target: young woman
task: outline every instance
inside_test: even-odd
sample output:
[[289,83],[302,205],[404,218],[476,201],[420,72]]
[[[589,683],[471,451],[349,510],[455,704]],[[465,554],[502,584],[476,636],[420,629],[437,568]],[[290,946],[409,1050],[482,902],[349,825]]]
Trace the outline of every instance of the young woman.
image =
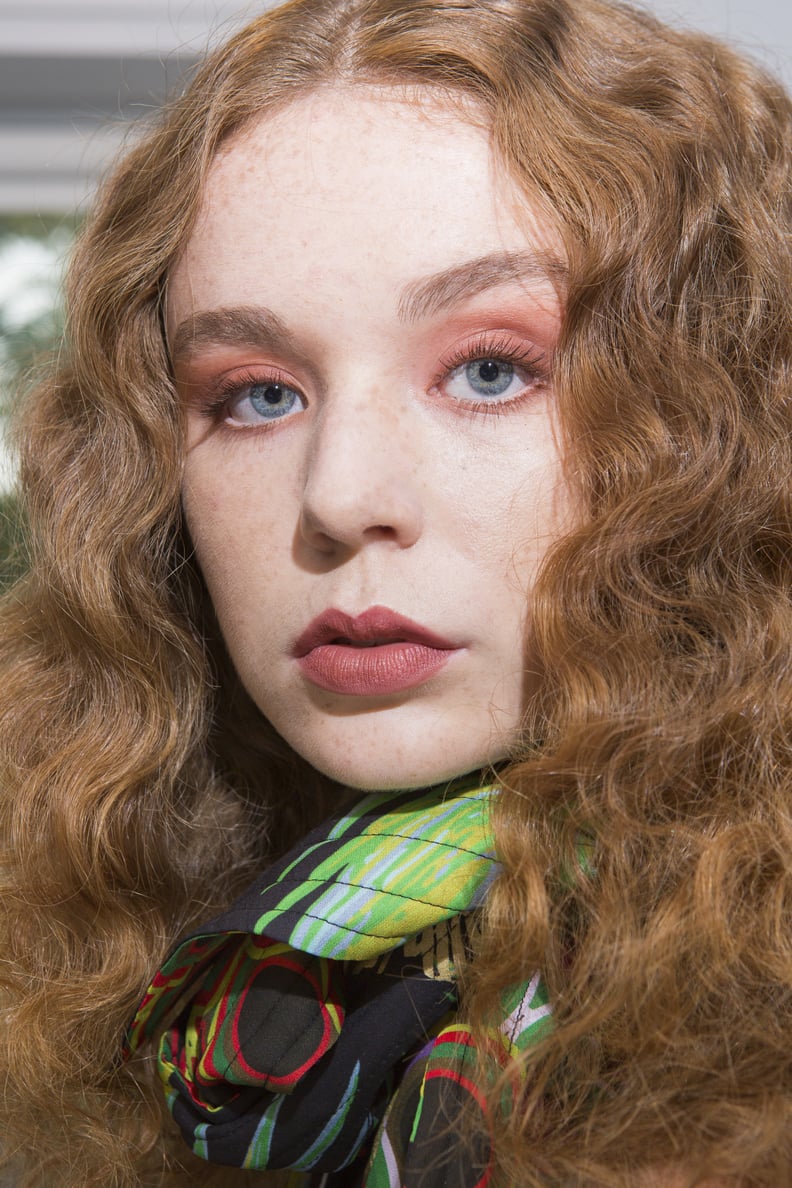
[[20,432],[32,567],[5,603],[3,697],[3,1144],[20,1185],[251,1183],[287,1168],[302,1182],[335,1185],[789,1185],[792,1181],[790,699],[790,346],[790,104],[779,85],[710,40],[672,32],[632,9],[591,0],[295,0],[253,22],[219,51],[109,181],[71,266],[67,342],[54,375],[28,400]]

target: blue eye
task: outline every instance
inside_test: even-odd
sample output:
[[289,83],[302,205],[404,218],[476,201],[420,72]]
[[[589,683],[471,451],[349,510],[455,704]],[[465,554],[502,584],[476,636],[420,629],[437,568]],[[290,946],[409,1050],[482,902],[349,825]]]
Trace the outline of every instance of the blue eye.
[[506,358],[491,356],[470,359],[454,367],[449,373],[443,384],[445,392],[460,402],[481,403],[501,401],[516,397],[529,386],[532,378],[525,370]]
[[280,419],[302,410],[305,406],[304,398],[296,389],[272,379],[235,383],[226,404],[226,417],[232,423],[247,425],[258,425]]
[[299,394],[293,389],[279,383],[253,384],[249,391],[249,399],[251,407],[261,416],[268,419],[272,419],[284,416],[291,412],[296,404],[300,399]]

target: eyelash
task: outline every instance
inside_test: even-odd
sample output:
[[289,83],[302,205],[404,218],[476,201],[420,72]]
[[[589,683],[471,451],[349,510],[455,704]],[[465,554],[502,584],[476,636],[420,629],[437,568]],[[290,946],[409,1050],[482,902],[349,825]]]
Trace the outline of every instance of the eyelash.
[[245,390],[255,386],[274,385],[281,385],[291,388],[295,386],[288,382],[286,377],[275,368],[263,368],[261,370],[253,369],[237,372],[231,377],[222,381],[218,386],[215,394],[208,399],[201,413],[207,419],[218,423],[227,420],[229,415],[229,407],[233,400],[243,394]]
[[491,360],[510,364],[528,373],[530,384],[526,390],[506,400],[457,401],[461,410],[472,417],[480,413],[499,416],[505,409],[519,404],[533,393],[536,385],[544,384],[549,378],[545,356],[541,352],[516,344],[514,340],[505,335],[491,335],[483,332],[477,339],[459,348],[450,355],[440,359],[440,370],[431,387],[436,389],[457,369],[477,360]]
[[[472,416],[479,414],[498,415],[506,408],[518,404],[532,393],[535,387],[548,381],[548,372],[544,354],[518,345],[506,335],[492,336],[484,333],[472,342],[466,344],[440,360],[440,368],[431,385],[433,390],[438,388],[454,371],[476,360],[485,359],[508,363],[528,373],[530,383],[526,390],[507,400],[456,401],[462,413]],[[279,384],[289,387],[295,387],[276,368],[248,369],[223,381],[205,404],[201,414],[213,422],[220,423],[229,419],[229,407],[233,399],[238,398],[246,389],[267,384]]]

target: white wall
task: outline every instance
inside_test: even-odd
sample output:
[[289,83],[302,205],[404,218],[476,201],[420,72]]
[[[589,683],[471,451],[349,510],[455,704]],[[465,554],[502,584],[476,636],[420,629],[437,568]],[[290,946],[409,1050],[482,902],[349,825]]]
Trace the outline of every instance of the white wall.
[[[118,149],[136,116],[160,102],[165,91],[192,65],[209,40],[217,41],[247,16],[271,6],[276,0],[0,0],[0,212],[35,211],[58,213],[88,202],[97,179]],[[644,0],[657,14],[682,24],[705,28],[763,59],[792,86],[792,0]]]
[[[221,37],[237,23],[246,9],[241,0],[0,0],[0,213],[69,211],[88,201],[98,178],[119,149],[136,117],[157,104],[199,56],[212,36]],[[256,0],[246,6],[257,11],[270,5],[274,0]]]
[[663,19],[675,24],[699,28],[730,41],[743,51],[763,61],[776,73],[783,77],[788,88],[792,89],[792,0],[644,0],[645,5]]

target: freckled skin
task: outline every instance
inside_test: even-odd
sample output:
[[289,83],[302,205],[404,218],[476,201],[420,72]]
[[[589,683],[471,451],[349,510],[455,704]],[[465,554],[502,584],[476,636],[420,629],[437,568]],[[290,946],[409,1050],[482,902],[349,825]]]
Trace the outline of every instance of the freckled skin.
[[[537,679],[528,649],[530,593],[539,563],[567,517],[550,381],[518,367],[510,392],[524,388],[520,399],[486,399],[476,410],[467,371],[445,366],[460,345],[515,340],[527,356],[550,360],[562,316],[556,289],[547,277],[500,281],[405,322],[399,312],[404,288],[471,259],[508,251],[559,252],[552,228],[542,223],[492,153],[486,131],[431,96],[409,104],[399,94],[359,86],[319,91],[258,122],[226,146],[210,172],[200,218],[169,282],[167,316],[170,340],[193,314],[240,306],[271,310],[289,331],[289,344],[204,344],[175,369],[187,409],[188,438],[183,497],[187,521],[232,659],[253,699],[287,741],[320,770],[354,787],[383,788],[429,784],[505,757],[518,732],[524,703]],[[316,615],[333,607],[355,616],[372,606],[386,606],[459,645],[444,669],[417,688],[378,698],[329,694],[304,678],[291,653],[296,639]],[[238,374],[272,376],[295,393],[289,414],[263,423],[267,403],[235,396],[228,415],[207,415],[208,395]]]

